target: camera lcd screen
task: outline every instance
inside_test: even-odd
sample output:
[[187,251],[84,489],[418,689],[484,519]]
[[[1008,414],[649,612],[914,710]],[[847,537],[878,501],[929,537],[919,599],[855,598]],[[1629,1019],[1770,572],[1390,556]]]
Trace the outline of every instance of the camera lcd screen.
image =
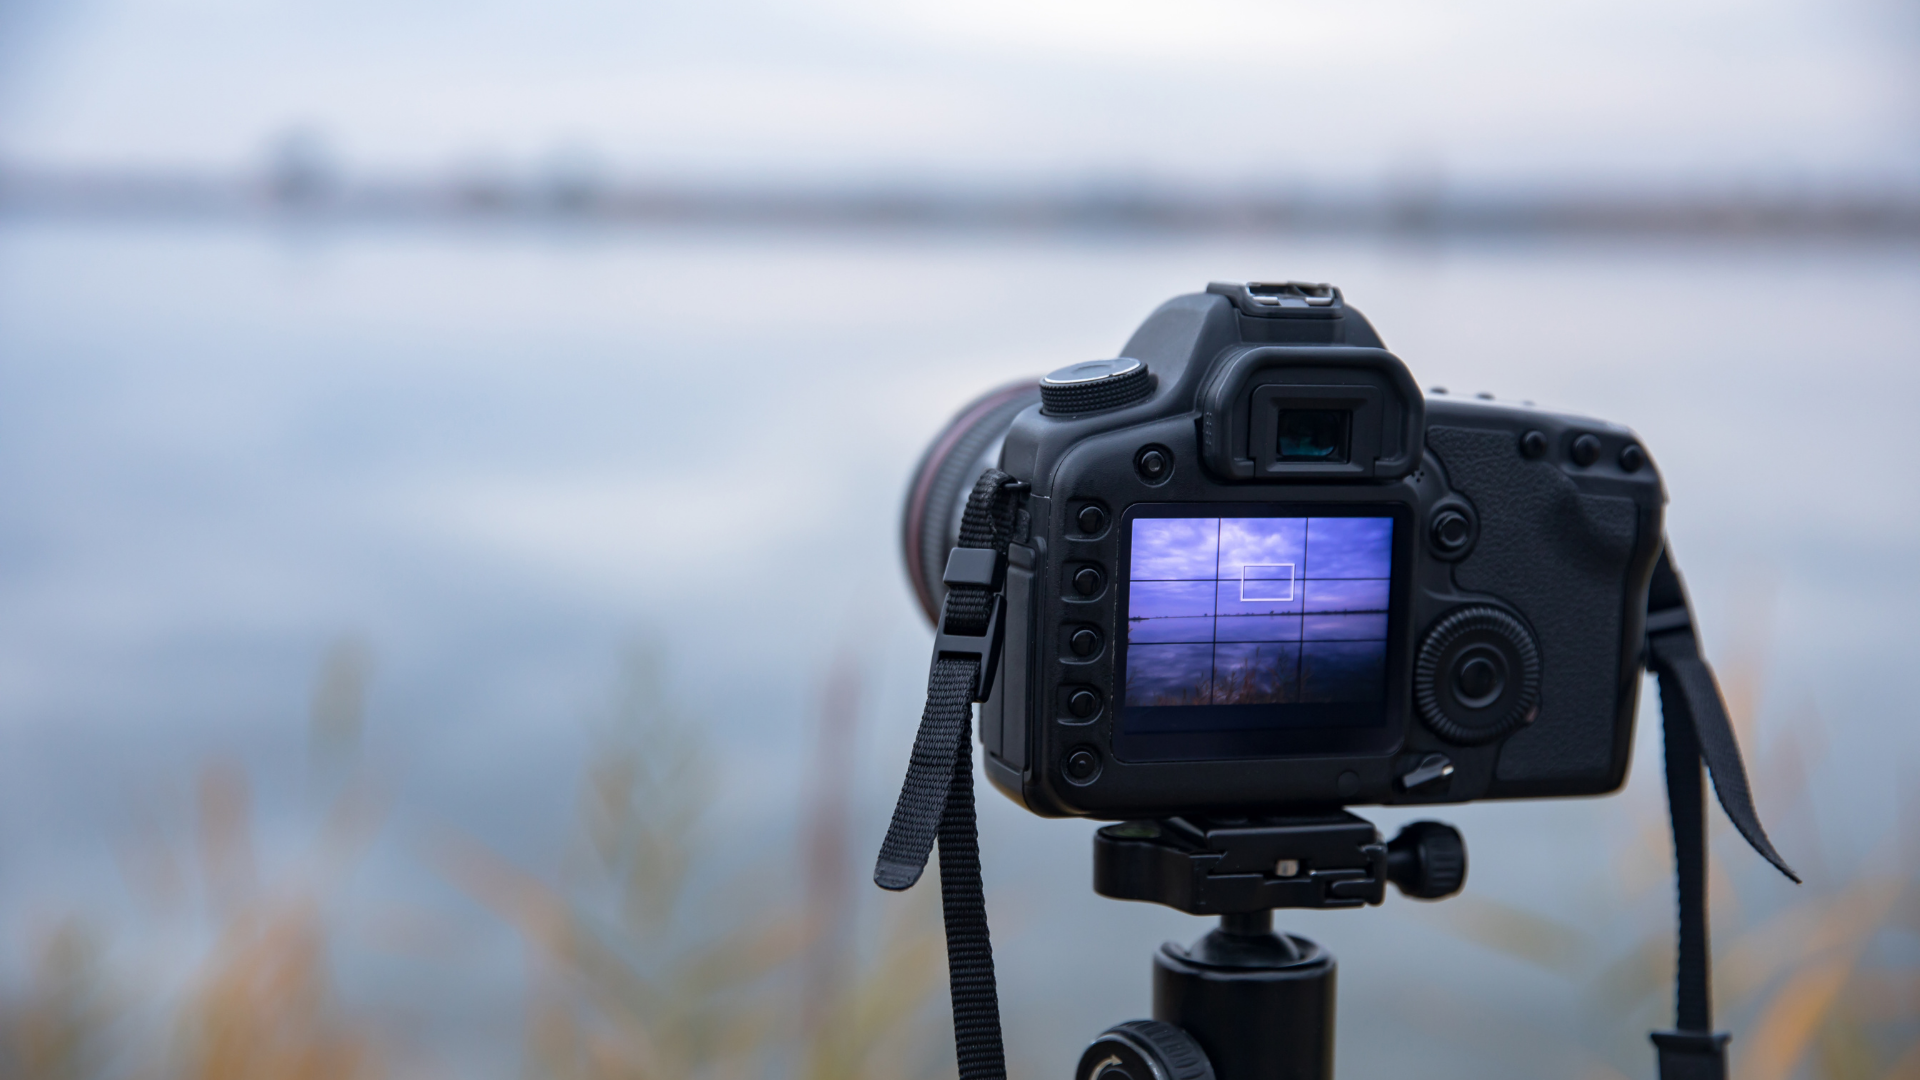
[[1395,517],[1343,514],[1288,516],[1136,516],[1130,521],[1122,691],[1115,750],[1130,761],[1320,752],[1352,746],[1340,733],[1375,733],[1384,725],[1394,578]]

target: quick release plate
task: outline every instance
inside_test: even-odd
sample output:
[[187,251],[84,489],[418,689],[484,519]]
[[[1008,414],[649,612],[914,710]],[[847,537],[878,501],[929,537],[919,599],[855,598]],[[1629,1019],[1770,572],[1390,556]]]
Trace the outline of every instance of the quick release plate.
[[1094,889],[1111,898],[1155,902],[1194,914],[1215,915],[1285,908],[1339,908],[1381,904],[1388,879],[1388,849],[1371,823],[1352,814],[1343,812],[1321,816],[1208,820],[1178,818],[1120,823],[1097,830],[1094,847]]

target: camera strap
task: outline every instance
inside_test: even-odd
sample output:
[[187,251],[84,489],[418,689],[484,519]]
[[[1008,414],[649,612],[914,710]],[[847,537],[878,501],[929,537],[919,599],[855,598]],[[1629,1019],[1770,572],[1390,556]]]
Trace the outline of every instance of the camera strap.
[[919,880],[937,838],[957,1058],[960,1080],[1006,1080],[1006,1067],[978,850],[971,747],[972,704],[987,700],[1003,645],[1004,582],[1008,548],[1016,518],[1016,501],[1028,485],[994,468],[982,474],[968,497],[958,543],[950,555],[944,577],[947,589],[936,638],[925,707],[902,790],[878,857],[874,879],[883,889],[904,890]]
[[1720,691],[1712,671],[1701,656],[1691,606],[1668,549],[1663,551],[1650,584],[1647,621],[1647,664],[1658,680],[1662,710],[1666,780],[1676,865],[1678,913],[1675,1030],[1651,1034],[1657,1049],[1660,1080],[1725,1080],[1728,1034],[1712,1031],[1707,884],[1707,841],[1702,763],[1725,813],[1753,849],[1795,883],[1800,881],[1768,839],[1755,810],[1739,747]]

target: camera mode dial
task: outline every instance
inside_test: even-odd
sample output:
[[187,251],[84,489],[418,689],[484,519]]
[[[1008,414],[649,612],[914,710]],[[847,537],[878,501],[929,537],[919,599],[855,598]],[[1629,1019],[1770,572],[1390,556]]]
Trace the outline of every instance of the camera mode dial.
[[1040,383],[1043,413],[1050,415],[1071,415],[1117,408],[1142,400],[1151,393],[1152,385],[1146,365],[1137,359],[1122,358],[1089,361],[1072,365],[1050,372]]
[[1508,734],[1534,719],[1538,708],[1540,669],[1538,649],[1529,630],[1515,617],[1496,607],[1477,605],[1454,610],[1433,627],[1420,646],[1413,677],[1416,703],[1427,726],[1447,741],[1462,745],[1482,745]]

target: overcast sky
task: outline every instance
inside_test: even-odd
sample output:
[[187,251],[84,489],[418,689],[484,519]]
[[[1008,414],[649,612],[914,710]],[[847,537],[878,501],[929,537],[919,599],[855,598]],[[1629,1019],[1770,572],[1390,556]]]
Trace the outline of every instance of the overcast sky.
[[1369,182],[1480,185],[1858,185],[1920,178],[1920,7],[1911,0],[1342,0],[1180,0],[845,0],[654,3],[607,0],[74,0],[0,0],[0,155],[30,162],[225,167],[258,162],[277,133],[308,125],[355,172],[485,169],[513,172],[589,164],[612,173],[826,184],[1192,184],[1219,186]]

